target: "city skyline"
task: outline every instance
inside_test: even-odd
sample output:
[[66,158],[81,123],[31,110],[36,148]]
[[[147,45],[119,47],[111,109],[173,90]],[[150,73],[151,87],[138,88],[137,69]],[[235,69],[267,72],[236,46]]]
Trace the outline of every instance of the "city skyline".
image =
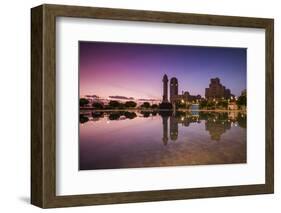
[[124,43],[100,42],[91,42],[79,41],[79,65],[80,87],[80,96],[91,95],[97,95],[102,97],[117,96],[133,97],[135,99],[162,99],[162,78],[165,73],[170,77],[177,77],[179,84],[179,94],[182,91],[187,91],[191,94],[205,96],[205,90],[209,85],[210,78],[220,78],[222,83],[231,89],[232,94],[239,96],[242,90],[246,89],[246,48],[240,48],[206,47],[192,46],[166,45],[146,44]]

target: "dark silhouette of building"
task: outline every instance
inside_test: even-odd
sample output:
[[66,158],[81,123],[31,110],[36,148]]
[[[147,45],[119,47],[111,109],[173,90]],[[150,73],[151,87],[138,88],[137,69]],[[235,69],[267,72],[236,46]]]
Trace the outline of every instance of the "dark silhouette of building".
[[224,86],[220,83],[220,79],[218,78],[212,78],[210,81],[209,88],[206,88],[205,91],[205,97],[208,99],[224,98],[228,99],[232,96],[231,93],[230,89],[226,89],[225,86]]
[[171,77],[170,86],[170,101],[172,104],[175,100],[176,101],[178,94],[178,82],[177,78],[173,77],[172,79]]
[[163,76],[163,81],[162,79],[163,83],[163,98],[162,103],[168,103],[168,78],[166,74]]

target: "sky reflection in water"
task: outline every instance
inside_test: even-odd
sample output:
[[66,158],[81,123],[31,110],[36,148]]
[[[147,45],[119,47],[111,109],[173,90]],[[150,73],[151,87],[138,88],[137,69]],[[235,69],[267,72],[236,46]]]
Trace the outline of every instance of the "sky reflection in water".
[[88,111],[80,114],[79,170],[127,168],[154,167],[165,166],[201,165],[216,164],[246,163],[246,114],[235,112],[214,113],[206,112],[178,112],[174,114],[171,112],[162,112],[158,113],[129,111],[125,112],[94,112]]

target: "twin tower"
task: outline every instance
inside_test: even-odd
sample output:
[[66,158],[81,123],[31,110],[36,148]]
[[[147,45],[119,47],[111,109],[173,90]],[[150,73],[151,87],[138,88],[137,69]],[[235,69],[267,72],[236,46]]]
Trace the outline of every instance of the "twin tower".
[[[178,95],[178,82],[177,78],[173,77],[172,77],[170,81],[170,101],[171,103],[175,101],[175,99]],[[167,76],[166,73],[163,77],[163,98],[162,103],[169,103],[168,96],[168,81],[169,81]]]

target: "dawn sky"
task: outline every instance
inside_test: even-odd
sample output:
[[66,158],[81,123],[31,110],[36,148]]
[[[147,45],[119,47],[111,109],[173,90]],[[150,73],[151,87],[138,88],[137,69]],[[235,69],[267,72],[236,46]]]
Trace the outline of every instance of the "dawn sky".
[[209,47],[189,46],[167,45],[143,44],[100,42],[89,42],[79,41],[79,48],[80,96],[89,95],[97,95],[101,97],[116,96],[114,95],[138,98],[145,98],[162,99],[162,78],[164,74],[168,75],[169,80],[173,77],[178,78],[179,88],[179,94],[182,90],[190,92],[191,96],[199,94],[205,97],[205,88],[209,86],[210,78],[219,77],[223,85],[230,89],[232,94],[239,96],[242,90],[246,89],[246,48],[227,48]]

